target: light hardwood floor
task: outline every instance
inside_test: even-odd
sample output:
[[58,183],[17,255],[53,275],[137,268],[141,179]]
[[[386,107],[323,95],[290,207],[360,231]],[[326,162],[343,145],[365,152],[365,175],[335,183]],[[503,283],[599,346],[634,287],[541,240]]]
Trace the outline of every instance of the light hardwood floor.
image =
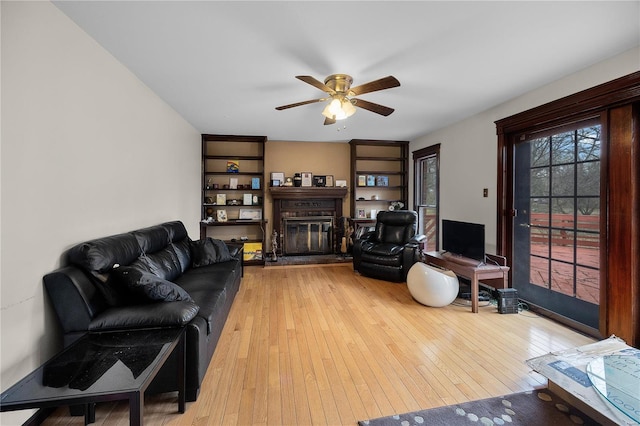
[[[186,413],[178,415],[175,393],[147,397],[145,404],[145,425],[352,425],[361,420],[528,390],[546,385],[544,378],[528,369],[524,360],[554,351],[591,343],[593,339],[574,332],[559,324],[529,312],[500,315],[494,306],[482,307],[478,314],[472,314],[469,306],[425,307],[412,300],[405,284],[398,284],[367,278],[354,273],[350,264],[304,266],[246,267],[243,281],[196,402],[188,403]],[[98,405],[96,416],[96,425],[128,425],[128,403]],[[49,425],[82,424],[82,418],[68,417],[66,409],[58,409],[44,424]]]

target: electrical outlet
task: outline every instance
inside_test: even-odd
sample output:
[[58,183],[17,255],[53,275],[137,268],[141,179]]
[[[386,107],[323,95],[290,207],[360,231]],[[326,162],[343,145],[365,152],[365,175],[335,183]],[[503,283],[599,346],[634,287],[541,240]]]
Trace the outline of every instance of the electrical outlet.
[[484,198],[488,197],[488,188],[484,188],[483,191],[483,197],[486,197]]

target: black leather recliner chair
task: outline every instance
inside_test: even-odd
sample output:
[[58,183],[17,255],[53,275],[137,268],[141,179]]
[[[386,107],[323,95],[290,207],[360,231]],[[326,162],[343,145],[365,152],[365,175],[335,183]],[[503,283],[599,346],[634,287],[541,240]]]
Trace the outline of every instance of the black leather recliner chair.
[[420,260],[420,244],[427,239],[424,235],[417,235],[417,215],[415,211],[401,210],[397,211],[382,211],[377,214],[375,230],[366,233],[359,239],[355,241],[353,249],[353,269],[364,275],[389,281],[400,282],[406,281],[408,271],[414,263]]

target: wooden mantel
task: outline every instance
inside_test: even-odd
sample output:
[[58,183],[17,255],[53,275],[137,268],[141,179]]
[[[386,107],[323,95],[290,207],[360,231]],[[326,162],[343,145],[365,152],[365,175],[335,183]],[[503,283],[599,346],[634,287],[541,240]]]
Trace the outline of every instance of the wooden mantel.
[[345,198],[347,194],[348,190],[346,187],[271,187],[270,192],[274,200],[279,199],[326,199]]

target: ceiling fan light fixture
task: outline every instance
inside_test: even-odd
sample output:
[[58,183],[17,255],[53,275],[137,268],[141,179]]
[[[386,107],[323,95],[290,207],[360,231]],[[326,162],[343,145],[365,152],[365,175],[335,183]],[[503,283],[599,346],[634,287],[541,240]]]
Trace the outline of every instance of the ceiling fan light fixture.
[[330,103],[323,109],[322,115],[330,119],[340,120],[345,119],[349,117],[354,114],[356,110],[350,101],[346,97],[341,100],[335,96]]

